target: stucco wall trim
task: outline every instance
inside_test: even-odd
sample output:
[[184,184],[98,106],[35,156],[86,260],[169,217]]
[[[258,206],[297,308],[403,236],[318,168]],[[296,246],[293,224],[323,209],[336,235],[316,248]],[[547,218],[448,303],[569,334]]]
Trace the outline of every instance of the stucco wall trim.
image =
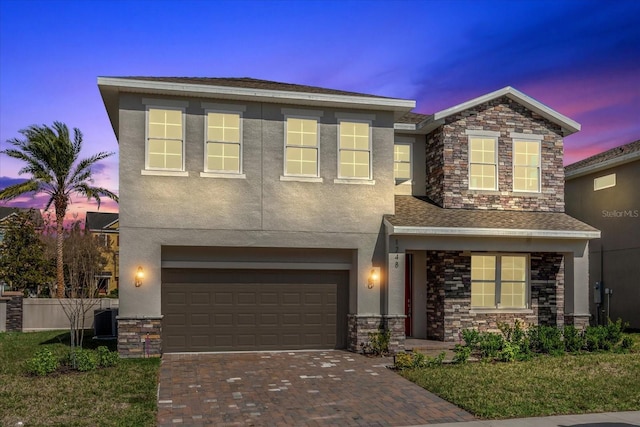
[[351,270],[352,263],[302,263],[280,262],[234,262],[230,261],[222,262],[196,261],[162,261],[161,268],[202,269],[248,269],[271,270]]
[[390,231],[389,235],[398,235],[451,236],[497,237],[531,237],[548,238],[571,239],[593,239],[600,238],[600,232],[561,230],[542,230],[520,229],[471,228],[420,227],[394,226],[387,221],[384,222]]

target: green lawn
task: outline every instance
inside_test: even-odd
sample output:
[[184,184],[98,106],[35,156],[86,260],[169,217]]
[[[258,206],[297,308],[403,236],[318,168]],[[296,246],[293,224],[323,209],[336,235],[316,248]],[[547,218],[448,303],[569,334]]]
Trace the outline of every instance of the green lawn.
[[[57,373],[44,377],[34,377],[26,374],[24,362],[43,346],[49,347],[53,353],[63,357],[69,350],[69,333],[61,331],[48,331],[27,333],[0,333],[0,425],[12,426],[21,421],[27,426],[154,426],[156,418],[156,395],[159,359],[120,360],[118,366],[84,373],[77,372]],[[85,347],[94,348],[105,343],[85,338]],[[107,345],[114,350],[115,341]]]
[[542,356],[526,362],[498,363],[471,363],[464,365],[447,365],[430,368],[400,371],[401,375],[428,390],[482,418],[494,419],[612,411],[640,410],[640,352],[628,354],[602,353],[595,354],[569,355],[558,357]]

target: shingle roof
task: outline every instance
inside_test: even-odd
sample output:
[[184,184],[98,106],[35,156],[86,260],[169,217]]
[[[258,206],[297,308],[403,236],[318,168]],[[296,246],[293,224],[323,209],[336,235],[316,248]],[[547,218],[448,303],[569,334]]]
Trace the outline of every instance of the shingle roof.
[[254,89],[310,93],[352,96],[393,99],[393,98],[369,94],[324,88],[320,87],[278,82],[245,77],[239,78],[217,78],[195,77],[164,77],[142,76],[124,76],[115,78],[135,80],[174,83],[206,85],[230,87]]
[[418,124],[431,117],[432,116],[428,115],[417,113],[416,113],[411,112],[407,113],[396,121],[396,123],[403,123]]
[[425,197],[407,196],[395,196],[395,214],[384,216],[391,225],[401,227],[421,227],[453,229],[457,228],[474,229],[538,230],[543,231],[597,232],[598,230],[564,213],[485,210],[449,209],[442,208],[434,204]]
[[40,210],[36,209],[0,206],[0,222],[4,220],[14,213],[24,212],[25,213],[31,210],[33,213],[32,219],[34,220],[35,224],[39,226],[43,224],[42,216]]
[[99,230],[104,228],[115,221],[119,218],[119,213],[93,212],[87,212],[85,222],[85,228],[91,230]]
[[610,161],[623,156],[636,152],[640,152],[640,140],[636,140],[636,141],[623,145],[614,148],[579,161],[565,167],[565,172],[572,172],[580,169]]

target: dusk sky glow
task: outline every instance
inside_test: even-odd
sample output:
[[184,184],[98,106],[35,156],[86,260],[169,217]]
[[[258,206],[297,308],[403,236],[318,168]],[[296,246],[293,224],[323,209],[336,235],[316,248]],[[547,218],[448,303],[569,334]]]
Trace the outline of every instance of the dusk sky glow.
[[[565,165],[640,138],[640,1],[557,1],[553,0],[519,1],[436,0],[428,1],[172,1],[35,1],[1,0],[0,5],[0,149],[8,148],[7,140],[20,136],[18,131],[32,124],[51,124],[57,120],[82,130],[85,143],[84,157],[99,151],[117,152],[95,170],[95,184],[118,192],[118,145],[97,87],[97,76],[249,77],[417,100],[416,112],[429,114],[510,85],[581,124],[583,130],[565,139]],[[22,164],[0,155],[0,189],[17,182]],[[24,197],[4,205],[43,208],[46,197]],[[77,199],[72,206],[72,213],[96,209],[96,204]],[[117,204],[105,200],[100,211],[117,211]]]

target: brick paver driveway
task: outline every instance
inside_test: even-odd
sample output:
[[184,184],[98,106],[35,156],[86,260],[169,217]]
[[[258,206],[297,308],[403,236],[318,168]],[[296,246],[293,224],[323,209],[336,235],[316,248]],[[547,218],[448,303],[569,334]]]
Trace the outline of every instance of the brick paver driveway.
[[161,363],[158,402],[158,425],[219,426],[400,426],[474,420],[473,416],[406,380],[385,367],[388,360],[367,357],[342,351],[197,354],[165,354]]

